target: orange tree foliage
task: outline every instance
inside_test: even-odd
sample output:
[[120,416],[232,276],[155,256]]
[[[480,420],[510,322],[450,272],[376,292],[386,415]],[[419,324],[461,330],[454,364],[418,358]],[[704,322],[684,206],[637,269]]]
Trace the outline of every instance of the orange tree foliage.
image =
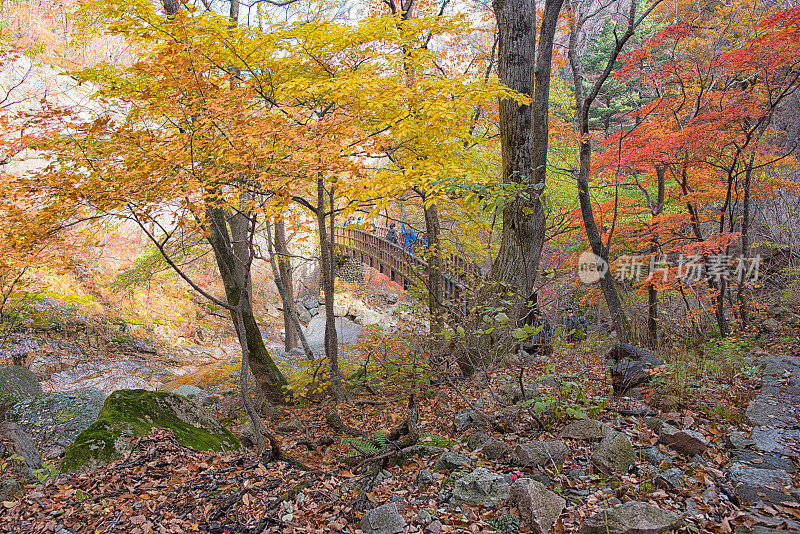
[[29,281],[24,275],[33,267],[49,266],[59,268],[70,264],[75,252],[75,240],[73,235],[67,234],[56,237],[51,228],[37,222],[38,197],[19,194],[16,178],[20,168],[38,164],[35,160],[27,161],[31,155],[26,150],[38,125],[27,120],[23,108],[42,96],[46,90],[42,87],[31,88],[31,64],[19,48],[12,46],[0,48],[0,73],[6,82],[0,93],[0,322],[6,319],[6,305],[14,292]]
[[[455,124],[475,99],[489,100],[499,92],[497,81],[474,85],[433,77],[408,89],[401,67],[403,42],[436,22],[422,19],[399,24],[394,16],[366,20],[355,26],[324,20],[287,25],[276,24],[262,31],[228,28],[225,18],[183,10],[170,20],[154,11],[149,3],[109,3],[97,6],[112,21],[110,29],[149,50],[130,68],[103,64],[78,72],[79,79],[98,86],[92,117],[71,114],[61,109],[37,118],[64,135],[44,135],[37,148],[50,151],[52,159],[49,167],[20,181],[21,190],[39,194],[42,217],[56,221],[64,205],[77,203],[103,213],[134,212],[167,225],[191,225],[203,216],[204,202],[210,194],[236,205],[242,192],[274,194],[285,201],[292,196],[313,196],[317,177],[336,182],[341,194],[355,198],[371,196],[376,185],[365,159],[400,143],[450,143],[448,125]],[[421,161],[415,176],[432,174]]]
[[[368,200],[388,192],[385,175],[369,167],[375,156],[400,147],[428,153],[414,161],[407,186],[432,182],[459,169],[459,152],[451,149],[468,126],[475,104],[490,101],[503,91],[495,78],[470,80],[431,75],[435,53],[417,44],[432,35],[465,31],[464,17],[403,20],[398,16],[382,16],[351,24],[310,16],[296,23],[262,23],[259,28],[231,27],[226,18],[185,7],[169,18],[155,10],[151,1],[88,2],[85,13],[104,20],[111,34],[123,37],[143,53],[131,67],[100,64],[76,73],[77,78],[97,89],[91,107],[82,113],[50,108],[35,118],[43,129],[36,147],[49,155],[49,166],[20,177],[14,183],[17,193],[35,199],[38,224],[56,229],[70,210],[80,210],[84,216],[131,218],[160,234],[159,245],[182,234],[202,238],[208,231],[210,206],[245,212],[263,220],[293,201],[315,199],[318,181],[351,201]],[[419,73],[418,82],[409,86],[405,69],[409,61]]]
[[[622,129],[605,141],[605,151],[597,160],[598,179],[625,192],[618,203],[622,207],[618,233],[629,238],[618,241],[618,252],[648,252],[636,243],[659,242],[659,252],[707,257],[711,254],[729,255],[742,250],[738,242],[743,230],[743,205],[745,197],[762,198],[781,188],[795,186],[774,171],[782,165],[793,163],[791,148],[781,147],[782,133],[774,128],[771,119],[778,105],[797,90],[800,83],[800,10],[796,7],[762,18],[768,6],[743,1],[706,10],[703,23],[681,17],[689,11],[678,12],[678,18],[629,56],[620,77],[642,76],[644,85],[653,92],[654,99],[638,113],[635,126]],[[657,168],[665,172],[665,210],[651,220],[643,216],[657,194]],[[724,281],[711,287],[710,295],[719,295],[726,290]],[[676,287],[674,268],[663,287]]]

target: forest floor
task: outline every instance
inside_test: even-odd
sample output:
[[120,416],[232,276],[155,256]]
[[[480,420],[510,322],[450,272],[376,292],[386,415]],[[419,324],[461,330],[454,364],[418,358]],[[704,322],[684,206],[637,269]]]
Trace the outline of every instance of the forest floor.
[[[386,343],[363,380],[353,382],[354,403],[306,402],[263,410],[267,428],[277,435],[282,449],[307,468],[247,453],[198,452],[180,445],[167,431],[155,430],[150,436],[131,439],[133,446],[126,458],[92,472],[61,475],[25,487],[22,497],[0,506],[0,530],[11,532],[219,532],[359,532],[367,509],[383,509],[390,526],[370,532],[536,532],[531,513],[517,497],[508,495],[508,485],[523,477],[536,480],[565,503],[552,528],[556,532],[590,531],[587,519],[623,502],[644,502],[682,517],[681,532],[757,532],[800,531],[800,495],[795,467],[799,452],[790,444],[769,450],[746,439],[753,427],[752,406],[796,405],[800,365],[797,328],[786,327],[766,337],[746,336],[725,346],[674,355],[674,360],[648,385],[614,397],[602,343],[590,340],[575,344],[560,343],[552,355],[523,363],[512,361],[471,379],[462,379],[454,372],[430,372],[425,354],[392,350]],[[575,421],[596,420],[603,432],[628,438],[635,456],[624,469],[601,470],[603,442],[575,433]],[[391,451],[378,458],[379,472],[368,473],[386,445],[386,433],[407,421],[411,395],[417,410],[418,441],[413,451]],[[664,426],[697,432],[704,446],[695,454],[677,450],[662,438]],[[794,410],[776,426],[761,420],[755,432],[800,433]],[[531,444],[556,444],[543,462],[524,457]],[[766,474],[767,468],[791,478],[774,488],[752,476]],[[465,488],[463,480],[475,473],[488,476],[494,486]],[[209,406],[213,413],[235,426],[236,407]],[[467,490],[480,494],[472,502],[457,498]],[[750,470],[743,475],[735,470],[744,464]],[[492,492],[498,490],[504,497],[494,502]],[[781,418],[767,408],[765,418]],[[392,502],[398,512],[379,507]],[[620,527],[609,532],[640,532]],[[203,385],[222,388],[219,380]]]

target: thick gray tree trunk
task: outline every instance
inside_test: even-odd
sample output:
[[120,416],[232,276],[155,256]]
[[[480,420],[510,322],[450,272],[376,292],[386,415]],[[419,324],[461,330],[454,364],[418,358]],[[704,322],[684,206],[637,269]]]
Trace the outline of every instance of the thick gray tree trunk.
[[517,295],[517,306],[511,313],[517,321],[525,315],[524,301],[533,292],[545,237],[546,215],[540,197],[544,187],[546,175],[549,124],[548,120],[550,77],[555,29],[563,0],[546,0],[541,24],[538,57],[536,47],[536,7],[533,0],[494,0],[493,7],[498,27],[498,72],[501,81],[512,89],[533,99],[531,104],[522,104],[510,99],[501,100],[499,107],[499,121],[501,140],[503,181],[519,183],[521,191],[503,210],[503,227],[498,255],[493,262],[490,279],[499,284],[499,291],[511,291]]
[[[498,74],[501,82],[532,101],[527,104],[511,99],[502,99],[499,104],[499,125],[501,140],[503,183],[518,183],[518,191],[502,210],[503,224],[499,249],[489,275],[489,282],[478,297],[479,305],[496,306],[500,299],[511,304],[507,314],[514,323],[520,323],[528,312],[526,302],[534,290],[545,238],[546,214],[540,197],[545,185],[549,128],[548,109],[554,35],[563,0],[545,0],[537,57],[536,37],[537,21],[535,0],[493,0],[492,4],[498,27]],[[479,366],[486,365],[494,352],[512,348],[513,343],[503,342],[508,346],[498,345],[494,334],[480,339],[476,349],[461,348],[456,357],[463,375],[472,375]],[[475,313],[476,328],[480,326],[482,313]]]

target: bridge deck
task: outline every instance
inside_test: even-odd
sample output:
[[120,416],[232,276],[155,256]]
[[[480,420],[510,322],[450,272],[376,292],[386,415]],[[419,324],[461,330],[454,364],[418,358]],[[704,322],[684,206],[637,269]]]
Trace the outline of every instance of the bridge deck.
[[[428,264],[424,258],[409,252],[399,244],[393,243],[376,234],[359,229],[336,228],[336,244],[347,249],[352,257],[384,274],[405,289],[413,285],[424,286],[428,276]],[[464,290],[482,277],[479,267],[453,254],[449,254],[443,260],[443,295],[445,299],[454,302],[459,302],[465,294]]]

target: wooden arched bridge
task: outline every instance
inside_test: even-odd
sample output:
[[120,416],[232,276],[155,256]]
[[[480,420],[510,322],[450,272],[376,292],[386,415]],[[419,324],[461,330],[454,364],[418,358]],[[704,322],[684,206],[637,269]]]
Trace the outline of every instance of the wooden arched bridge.
[[[392,242],[381,236],[386,235],[386,230],[378,229],[376,233],[357,228],[336,228],[336,244],[351,257],[377,270],[405,289],[415,286],[424,286],[427,280],[428,264],[422,256],[408,251],[402,244]],[[466,295],[465,289],[473,285],[475,281],[483,278],[483,274],[478,266],[452,254],[448,254],[442,260],[443,298],[452,302],[461,302]]]

